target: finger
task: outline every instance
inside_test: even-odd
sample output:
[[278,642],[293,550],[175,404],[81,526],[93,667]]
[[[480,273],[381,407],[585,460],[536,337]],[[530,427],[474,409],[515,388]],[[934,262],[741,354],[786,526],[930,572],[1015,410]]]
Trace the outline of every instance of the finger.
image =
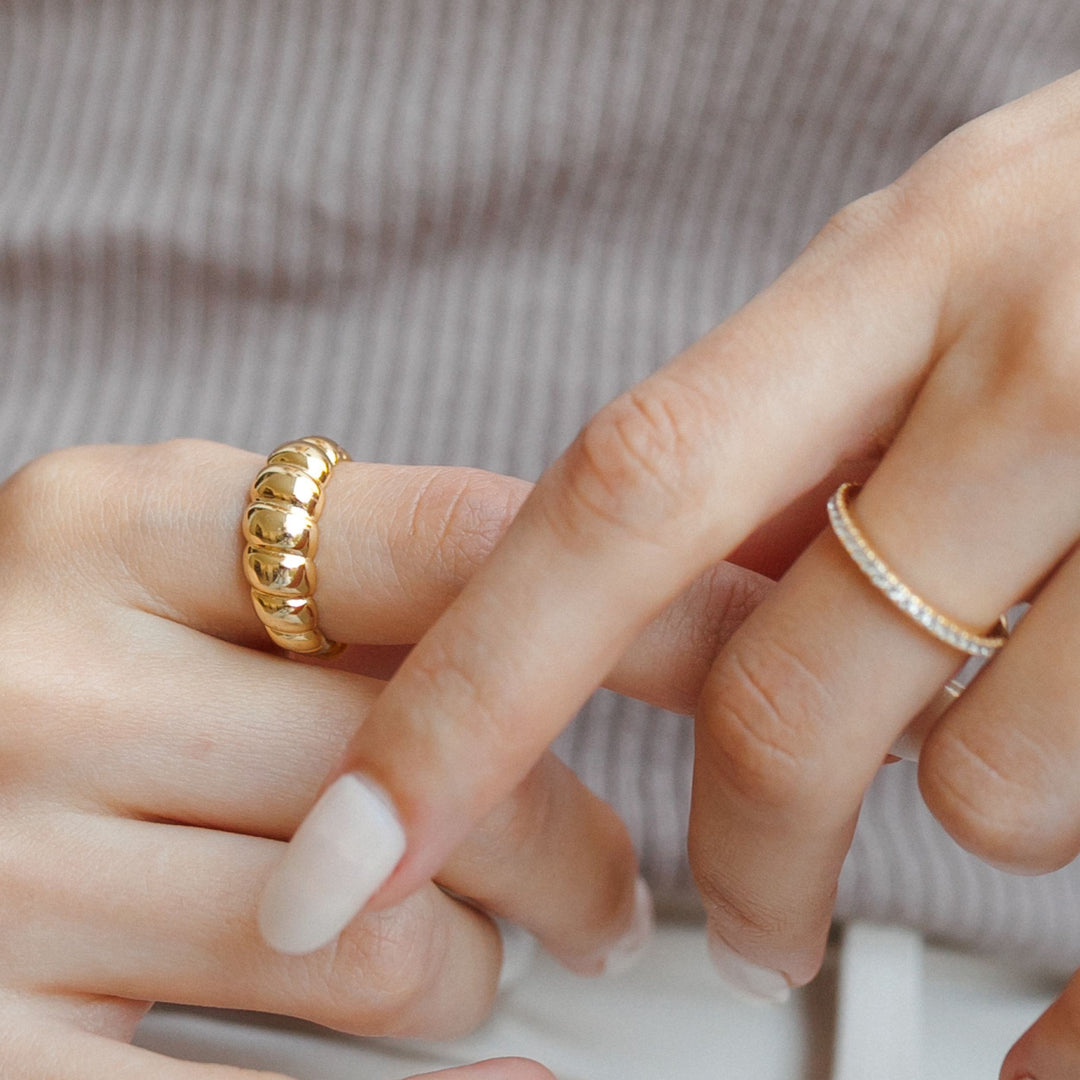
[[[750,960],[747,979],[766,979],[782,994],[783,982],[801,983],[812,977],[820,960],[837,876],[863,793],[891,742],[965,657],[928,634],[874,588],[830,534],[813,545],[722,651],[703,693],[693,808],[692,857],[718,949],[734,950],[729,963]],[[1049,399],[1060,392],[1034,374],[1047,366],[1046,348],[1069,349],[1054,337],[1036,332],[1020,340],[963,339],[939,362],[901,432],[855,503],[859,524],[902,581],[964,625],[989,628],[1001,612],[1032,591],[1073,542],[1080,528],[1080,514],[1063,507],[1058,492],[1074,489],[1079,464],[1061,425],[1041,422],[1062,405]],[[1007,354],[1018,375],[1012,379],[990,370],[990,359]],[[966,772],[949,780],[951,793],[980,775],[969,759]],[[1009,317],[996,329],[1008,336]]]
[[889,611],[830,534],[817,540],[725,646],[705,683],[697,726],[690,834],[690,857],[709,916],[713,955],[726,978],[750,996],[782,1000],[789,985],[801,985],[815,975],[824,950],[838,873],[848,848],[862,796],[892,741],[891,730],[899,731],[929,697],[919,679],[944,682],[957,662],[918,628]]
[[[6,1080],[144,1080],[149,1076],[157,1080],[292,1080],[286,1076],[225,1066],[184,1062],[127,1045],[134,1032],[135,1021],[115,1023],[120,1014],[146,1011],[133,1003],[95,999],[65,1002],[56,996],[6,995],[0,1001],[0,1028],[5,1034],[0,1050],[0,1071]],[[102,1029],[121,1028],[118,1034],[106,1034]]]
[[960,844],[986,860],[1013,872],[1044,873],[1061,867],[1080,854],[1080,797],[1075,780],[1080,768],[1080,729],[1076,723],[1080,694],[1075,659],[1080,642],[1080,625],[1076,618],[1080,596],[1080,557],[1074,552],[1035,597],[1032,608],[1014,630],[1007,647],[996,656],[931,731],[920,754],[920,786],[930,809]]
[[[27,566],[46,569],[58,559],[92,567],[82,586],[227,639],[262,645],[267,637],[252,612],[249,588],[241,572],[241,523],[251,485],[266,458],[209,441],[179,440],[152,446],[79,447],[41,457],[9,481],[4,490],[5,505],[19,509],[18,523],[10,528],[12,542],[33,549]],[[320,619],[329,634],[341,640],[375,644],[413,643],[449,602],[504,531],[530,487],[525,482],[472,469],[407,467],[341,462],[327,482],[324,508],[317,527]]]
[[536,1062],[521,1058],[498,1058],[475,1064],[421,1074],[410,1080],[425,1080],[425,1078],[435,1078],[449,1080],[556,1080],[551,1072]]
[[[206,1080],[293,1080],[285,1074],[230,1066],[182,1061],[140,1048],[90,1036],[76,1036],[52,1043],[33,1066],[25,1074],[25,1080],[50,1080],[54,1077],[62,1077],[66,1080]],[[16,1074],[11,1080],[22,1080],[22,1074]]]
[[587,789],[569,768],[548,752],[513,793],[478,825],[438,874],[439,884],[475,901],[485,910],[525,927],[568,967],[585,976],[620,972],[637,958],[652,934],[654,905],[647,884],[636,876],[637,859],[625,826],[611,807]]
[[723,561],[710,568],[645,626],[604,680],[604,685],[615,691],[688,716],[694,712],[709,670],[720,648],[770,591],[774,583],[761,574]]
[[[69,679],[49,655],[22,666],[8,693],[19,695],[24,684],[42,705],[20,713],[22,722],[2,740],[5,759],[22,761],[22,782],[43,783],[50,791],[58,772],[67,777],[69,799],[98,811],[282,839],[293,835],[330,767],[336,762],[382,686],[373,679],[234,647],[144,612],[119,611],[102,634],[65,657],[74,670],[94,670],[102,649],[121,655],[124,646],[108,640],[113,633],[138,642],[146,657],[129,667],[124,681]],[[465,840],[439,879],[442,885],[531,930],[547,948],[575,970],[594,974],[641,946],[649,935],[651,906],[644,884],[635,885],[636,856],[619,816],[551,755],[544,756],[531,775]],[[176,687],[176,656],[200,678]],[[54,728],[65,737],[47,740],[53,747],[47,756],[37,752],[43,734]]]
[[5,1080],[115,1080],[271,1080],[292,1080],[283,1074],[221,1065],[187,1062],[97,1036],[53,1026],[7,1031],[2,1063]]
[[[249,486],[264,458],[219,444],[181,440],[150,447],[80,447],[46,456],[26,468],[4,488],[5,508],[19,508],[18,517],[9,512],[11,545],[29,546],[23,588],[56,590],[55,576],[33,582],[33,576],[52,567],[49,554],[87,566],[83,588],[72,594],[65,579],[62,610],[66,619],[81,599],[97,624],[103,591],[108,602],[139,608],[221,638],[261,647],[269,640],[251,609],[250,590],[240,571],[240,522]],[[319,525],[318,598],[321,623],[332,638],[357,643],[334,666],[385,679],[395,672],[407,651],[454,598],[506,529],[530,486],[522,481],[470,469],[403,467],[344,462],[336,469]],[[733,567],[711,568],[654,623],[611,674],[612,687],[677,711],[690,712],[705,672],[705,654],[732,629],[762,590],[765,579]]]
[[[896,401],[906,401],[933,347],[937,323],[932,282],[941,269],[905,248],[916,228],[903,232],[898,201],[887,195],[869,200],[840,220],[775,286],[661,372],[601,412],[538,485],[498,547],[435,627],[410,654],[384,692],[343,765],[353,797],[335,804],[342,815],[367,820],[382,857],[379,873],[348,883],[355,905],[392,903],[434,873],[473,825],[510,791],[651,618],[751,531],[895,420]],[[922,271],[918,290],[897,287],[911,279],[913,261]],[[869,223],[888,243],[865,243]],[[401,822],[396,825],[379,791],[386,792]],[[788,356],[779,378],[770,360]],[[854,388],[849,398],[835,392],[838,384]],[[381,886],[400,860],[392,883]]]
[[255,899],[282,846],[279,842],[201,829],[42,811],[35,827],[5,841],[2,868],[6,895],[28,897],[26,914],[3,929],[3,947],[10,984],[31,992],[99,995],[288,1014],[351,1033],[450,1037],[474,1028],[489,1012],[498,982],[501,946],[492,922],[431,884],[398,907],[356,920],[334,949],[303,957],[285,957],[266,948],[255,925]]
[[1070,1080],[1080,1074],[1080,975],[1074,975],[1060,995],[1017,1042],[1008,1053],[1000,1071],[1000,1080]]

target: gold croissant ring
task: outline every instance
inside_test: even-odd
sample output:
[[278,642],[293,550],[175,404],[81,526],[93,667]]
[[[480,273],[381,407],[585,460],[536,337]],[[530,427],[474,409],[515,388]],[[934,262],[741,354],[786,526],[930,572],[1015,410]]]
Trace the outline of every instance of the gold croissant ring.
[[988,657],[1001,648],[1007,639],[1002,619],[986,634],[962,626],[939,612],[904,584],[882,557],[876,552],[852,517],[848,504],[848,495],[858,491],[858,485],[843,483],[828,502],[828,513],[831,526],[847,552],[858,567],[874,585],[901,611],[933,636],[956,649],[973,656]]
[[250,586],[253,606],[273,643],[288,651],[311,656],[332,657],[343,651],[345,645],[328,640],[318,627],[318,615],[314,597],[317,581],[314,559],[318,544],[318,519],[323,507],[324,491],[336,464],[349,458],[347,453],[334,441],[320,437],[307,437],[278,446],[271,454],[249,490],[249,502],[243,518],[244,553],[243,569]]

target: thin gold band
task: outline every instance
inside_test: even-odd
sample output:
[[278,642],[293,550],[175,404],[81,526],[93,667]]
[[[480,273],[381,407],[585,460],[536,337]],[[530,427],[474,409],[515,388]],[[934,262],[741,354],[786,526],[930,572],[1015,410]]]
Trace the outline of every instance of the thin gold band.
[[989,657],[1005,643],[1007,636],[1003,631],[983,634],[964,627],[939,612],[905,585],[896,574],[874,549],[853,519],[848,507],[848,495],[858,490],[858,485],[843,483],[828,502],[828,513],[831,526],[845,549],[862,572],[896,607],[934,637],[963,652],[973,656]]
[[322,510],[325,487],[337,463],[349,459],[347,453],[333,440],[313,436],[283,444],[272,452],[251,487],[242,527],[246,544],[242,565],[251,590],[252,605],[272,641],[283,649],[300,654],[324,657],[337,656],[346,646],[330,640],[320,631],[314,596],[317,580],[314,558],[318,547],[318,519]]

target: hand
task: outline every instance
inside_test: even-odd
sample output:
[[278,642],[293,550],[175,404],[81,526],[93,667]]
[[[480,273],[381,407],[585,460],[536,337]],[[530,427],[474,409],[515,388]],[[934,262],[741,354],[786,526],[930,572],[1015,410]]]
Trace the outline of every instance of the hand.
[[[0,1075],[21,1078],[220,1080],[254,1073],[172,1061],[123,1044],[152,1000],[285,1013],[354,1033],[447,1036],[473,1027],[489,1012],[499,976],[501,944],[491,918],[446,891],[526,925],[570,967],[595,975],[621,943],[635,945],[647,930],[647,912],[635,907],[635,856],[615,814],[548,754],[457,850],[438,878],[393,908],[356,920],[334,950],[287,958],[265,947],[255,927],[255,899],[318,788],[383,685],[364,670],[385,665],[387,649],[416,640],[504,531],[529,486],[475,471],[341,464],[329,484],[318,556],[320,613],[330,636],[362,644],[331,666],[290,661],[269,648],[240,571],[240,522],[247,490],[263,459],[210,443],[182,442],[153,447],[84,447],[41,458],[0,486],[0,545],[4,551],[6,616],[0,622],[0,679],[5,707],[0,749]],[[518,1062],[485,1065],[444,1075],[488,1080],[550,1076],[536,1065]]]
[[[923,797],[960,844],[997,863],[1030,873],[1061,866],[1080,850],[1080,686],[1076,679],[1080,562],[1071,554],[1080,530],[1080,74],[979,119],[948,137],[895,184],[842,210],[776,284],[658,373],[602,410],[540,482],[495,552],[392,679],[334,775],[349,771],[388,793],[408,841],[405,855],[368,909],[399,902],[438,870],[474,822],[511,789],[649,620],[704,570],[736,549],[792,565],[782,583],[719,652],[700,692],[691,852],[720,966],[743,990],[776,999],[812,978],[820,964],[837,876],[865,790],[888,748],[963,659],[902,614],[868,583],[829,532],[810,543],[777,544],[778,523],[796,522],[793,539],[822,528],[821,510],[807,518],[805,492],[819,508],[839,479],[869,478],[855,505],[865,531],[909,585],[960,622],[983,629],[1019,598],[1035,597],[1035,606],[1006,649],[927,736],[920,767]],[[1075,1072],[1066,1064],[1043,1064],[1039,1080]]]

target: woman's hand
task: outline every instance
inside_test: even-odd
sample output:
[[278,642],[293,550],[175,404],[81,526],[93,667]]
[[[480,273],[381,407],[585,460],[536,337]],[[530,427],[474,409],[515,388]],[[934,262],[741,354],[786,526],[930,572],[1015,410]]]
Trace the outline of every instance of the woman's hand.
[[[471,1028],[487,1015],[498,983],[502,945],[488,911],[524,924],[570,967],[593,975],[648,934],[648,898],[635,883],[635,855],[618,817],[548,754],[488,812],[430,882],[393,907],[355,920],[334,948],[302,956],[281,956],[262,943],[255,922],[256,898],[302,817],[384,684],[364,671],[386,667],[443,609],[503,532],[529,487],[477,471],[341,464],[329,484],[318,556],[320,613],[328,635],[360,644],[331,665],[294,662],[272,650],[254,614],[240,567],[240,519],[261,457],[214,444],[183,441],[154,447],[83,447],[39,459],[0,486],[0,546],[4,553],[4,616],[0,621],[0,680],[5,710],[0,747],[0,1075],[15,1078],[222,1080],[249,1072],[171,1061],[125,1045],[152,1000],[285,1013],[355,1033],[446,1036]],[[549,1073],[530,1063],[501,1062],[445,1074],[467,1080],[534,1080]],[[662,697],[672,695],[631,665],[629,678]]]
[[[408,839],[406,855],[370,904],[372,911],[400,901],[436,872],[476,820],[511,790],[648,621],[708,567],[737,549],[790,568],[783,582],[717,655],[700,693],[691,850],[720,967],[746,991],[774,999],[812,978],[820,963],[838,874],[864,792],[892,742],[958,666],[962,655],[924,632],[870,585],[829,532],[808,544],[777,542],[777,523],[796,522],[794,537],[822,528],[822,509],[807,518],[805,492],[819,508],[839,479],[869,478],[855,506],[866,533],[910,587],[961,623],[983,629],[1020,598],[1033,597],[1034,608],[998,658],[927,736],[920,765],[923,795],[946,828],[968,849],[1021,872],[1059,867],[1080,851],[1080,681],[1080,562],[1073,553],[1080,522],[1080,74],[976,120],[946,139],[893,185],[842,210],[776,284],[665,368],[603,409],[541,481],[492,557],[404,662],[336,771],[359,774],[388,793]],[[1075,1073],[1069,1065],[1042,1063],[1039,1080]]]

